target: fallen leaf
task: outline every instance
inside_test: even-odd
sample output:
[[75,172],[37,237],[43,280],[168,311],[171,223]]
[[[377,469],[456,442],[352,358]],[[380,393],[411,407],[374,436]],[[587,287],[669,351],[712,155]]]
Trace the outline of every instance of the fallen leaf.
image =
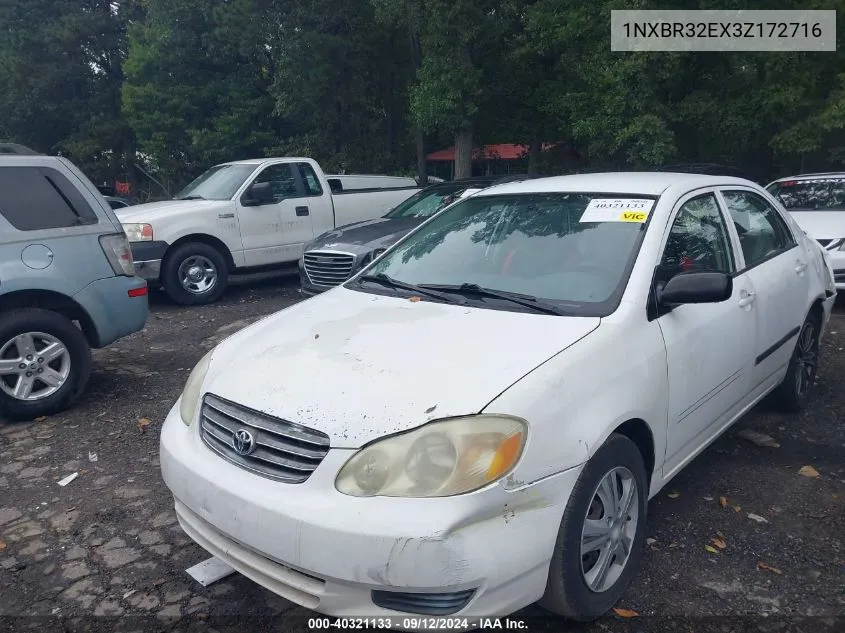
[[657,541],[656,539],[652,538],[647,538],[646,540],[646,544],[650,546],[655,544]]
[[737,513],[741,512],[742,509],[740,505],[734,505],[733,508],[734,512]]
[[421,297],[417,296],[413,296],[409,298],[410,303],[411,302],[419,302],[421,301]]
[[153,422],[147,418],[140,418],[137,423],[138,428],[143,432],[146,432],[146,427],[147,427]]
[[766,434],[749,429],[743,429],[738,434],[738,436],[759,446],[773,448],[779,448],[780,444],[772,437]]
[[669,493],[667,496],[672,499],[677,499],[679,496],[680,498],[680,493],[676,491]]
[[761,516],[756,514],[750,513],[747,514],[748,518],[755,521],[759,523],[768,523],[768,520]]
[[723,550],[727,548],[727,544],[725,540],[723,538],[717,537],[711,541],[718,549]]
[[718,554],[719,552],[716,548],[710,545],[705,545],[705,550],[713,554]]
[[765,562],[759,561],[757,566],[760,570],[769,571],[778,575],[782,575],[782,571],[767,564]]
[[4,541],[0,540],[0,551],[2,551],[6,549],[7,547],[7,543]]
[[707,496],[703,497],[705,501],[713,501],[713,497],[711,496]]
[[45,416],[39,416],[41,417],[36,417],[34,421],[37,422],[41,422],[47,419],[47,417]]
[[816,478],[820,476],[819,472],[812,466],[806,465],[801,468],[797,473],[802,476],[812,478]]
[[728,504],[727,499],[726,497],[722,496],[719,499],[719,503],[722,508],[726,508]]
[[619,617],[626,618],[631,618],[639,616],[639,613],[633,610],[621,608],[614,608],[613,610]]
[[671,549],[677,548],[679,545],[678,543],[674,542],[672,543],[670,543],[668,547]]

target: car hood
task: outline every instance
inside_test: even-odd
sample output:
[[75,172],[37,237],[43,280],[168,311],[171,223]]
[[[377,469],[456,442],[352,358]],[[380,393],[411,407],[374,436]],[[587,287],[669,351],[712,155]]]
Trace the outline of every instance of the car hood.
[[323,249],[346,249],[357,253],[390,246],[414,228],[418,226],[427,218],[421,217],[411,217],[409,218],[380,218],[354,223],[339,227],[320,236],[307,246],[307,251]]
[[228,200],[219,201],[215,200],[172,200],[142,204],[123,209],[114,210],[121,223],[146,223],[167,216],[176,212],[180,213],[212,210],[216,208],[228,208],[232,203]]
[[834,211],[790,210],[791,215],[802,229],[811,237],[815,239],[834,239],[845,238],[845,211]]
[[494,310],[375,295],[339,287],[259,321],[226,340],[214,351],[203,389],[241,405],[327,433],[334,448],[357,448],[382,436],[408,430],[435,419],[478,413],[493,399],[545,361],[599,327],[600,318],[565,317]]

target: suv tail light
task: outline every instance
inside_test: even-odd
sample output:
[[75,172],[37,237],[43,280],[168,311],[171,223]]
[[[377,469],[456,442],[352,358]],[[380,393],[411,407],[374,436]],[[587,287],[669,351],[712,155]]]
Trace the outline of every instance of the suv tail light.
[[123,232],[119,234],[114,234],[104,235],[100,237],[100,244],[116,275],[134,276],[134,262],[130,246],[126,236]]

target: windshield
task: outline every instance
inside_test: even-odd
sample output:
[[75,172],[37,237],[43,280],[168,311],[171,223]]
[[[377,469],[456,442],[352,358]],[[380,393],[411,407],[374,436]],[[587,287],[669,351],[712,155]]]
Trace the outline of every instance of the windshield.
[[249,175],[255,171],[257,165],[247,164],[225,164],[212,167],[195,179],[176,195],[174,199],[190,199],[227,200],[231,199]]
[[412,233],[366,271],[367,276],[384,275],[405,284],[447,286],[475,284],[483,288],[525,295],[551,302],[573,314],[602,316],[615,310],[624,288],[655,198],[620,198],[612,194],[518,194],[471,197],[456,204]]
[[470,188],[470,183],[460,183],[449,186],[439,186],[434,188],[421,190],[401,203],[384,217],[391,219],[417,217],[429,217],[458,199],[463,192]]
[[768,191],[781,202],[786,209],[795,210],[815,210],[822,211],[826,210],[839,211],[845,210],[845,176],[819,179],[793,180],[775,183],[769,186]]

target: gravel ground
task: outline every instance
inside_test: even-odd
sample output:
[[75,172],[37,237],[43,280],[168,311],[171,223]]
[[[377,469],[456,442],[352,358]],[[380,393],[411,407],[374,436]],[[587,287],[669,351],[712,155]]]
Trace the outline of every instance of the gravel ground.
[[[94,369],[86,396],[70,411],[32,423],[0,423],[0,630],[181,631],[307,630],[308,613],[235,574],[204,589],[183,571],[209,556],[180,532],[172,508],[172,500],[160,477],[157,454],[159,427],[195,362],[219,340],[252,321],[300,300],[295,279],[285,275],[265,275],[236,281],[219,304],[189,309],[177,307],[153,294],[147,329],[94,354]],[[824,345],[816,396],[808,410],[800,416],[778,415],[760,406],[687,467],[649,506],[648,544],[638,576],[617,607],[624,610],[586,626],[540,616],[536,607],[519,614],[528,630],[629,631],[845,631],[845,303],[839,302]],[[773,437],[779,447],[759,446],[741,436],[750,429]],[[55,483],[74,471],[80,476],[64,488]],[[798,474],[805,465],[816,469],[817,478]]]

